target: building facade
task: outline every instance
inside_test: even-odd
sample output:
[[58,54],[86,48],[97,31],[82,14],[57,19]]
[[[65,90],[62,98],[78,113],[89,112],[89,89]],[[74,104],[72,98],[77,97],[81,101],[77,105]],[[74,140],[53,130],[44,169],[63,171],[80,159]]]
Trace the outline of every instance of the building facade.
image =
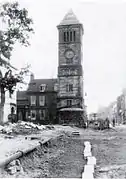
[[[83,70],[82,65],[83,57],[82,46],[83,26],[77,19],[75,15],[72,11],[69,11],[64,18],[61,23],[57,26],[59,34],[58,49],[59,56],[58,59],[58,75],[57,79],[35,79],[31,75],[31,80],[29,84],[28,90],[24,92],[17,92],[17,101],[18,109],[17,107],[18,115],[18,119],[23,119],[28,120],[28,115],[32,121],[36,121],[40,123],[47,123],[51,122],[56,123],[75,123],[79,125],[82,125],[84,121],[84,109],[83,86]],[[44,91],[40,91],[41,87],[46,89]]]
[[52,123],[56,123],[56,119],[57,95],[57,79],[32,79],[29,84],[28,87],[27,91],[18,91],[17,94],[17,114],[18,120],[31,121],[35,123],[46,124]]
[[119,97],[118,95],[117,102],[117,115],[118,123],[120,124],[121,123],[126,124],[126,88],[125,91],[124,89],[122,93]]
[[74,119],[78,124],[80,118],[83,116],[84,108],[83,87],[83,71],[82,64],[83,58],[82,41],[82,37],[84,33],[83,26],[78,20],[75,15],[72,11],[69,11],[59,25],[57,26],[59,34],[58,53],[59,51],[58,68],[58,81],[59,85],[58,98],[58,106],[60,122],[62,123],[66,122],[71,123]]

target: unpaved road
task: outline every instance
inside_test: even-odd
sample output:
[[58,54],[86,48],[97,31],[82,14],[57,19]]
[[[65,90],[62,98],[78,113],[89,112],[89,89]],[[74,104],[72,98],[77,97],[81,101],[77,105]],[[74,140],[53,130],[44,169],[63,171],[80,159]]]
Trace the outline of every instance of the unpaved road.
[[94,132],[94,133],[90,138],[90,142],[92,143],[93,147],[93,154],[96,158],[97,160],[97,164],[95,174],[95,178],[100,179],[104,178],[105,179],[126,179],[126,127],[124,126],[120,126],[113,129],[102,131]]
[[[22,177],[29,178],[46,178],[44,177],[51,178],[81,178],[81,175],[83,171],[84,165],[83,151],[84,149],[84,140],[79,137],[81,136],[71,136],[71,135],[67,133],[63,133],[63,136],[52,139],[50,143],[47,145],[42,146],[33,152],[24,156],[20,159],[21,165],[23,169],[22,172],[16,173],[13,177],[18,178],[24,178]],[[11,175],[10,175],[5,172],[4,171],[2,177],[12,177]]]
[[[81,174],[83,170],[84,163],[83,154],[83,140],[78,137],[77,138],[73,138],[66,136],[63,137],[57,140],[52,145],[45,149],[43,149],[47,152],[43,154],[45,155],[41,155],[42,150],[40,149],[39,149],[36,154],[35,152],[36,158],[32,153],[30,157],[29,156],[22,158],[21,162],[25,173],[26,175],[27,173],[28,177],[38,177],[42,178],[46,177],[51,178],[49,177],[56,178],[81,178]],[[39,157],[37,156],[41,156],[41,158]],[[28,165],[31,164],[30,166]]]
[[[81,178],[81,174],[83,170],[84,165],[83,152],[84,147],[83,144],[86,140],[90,141],[93,147],[93,151],[92,152],[94,156],[95,156],[97,160],[97,164],[95,172],[95,179],[126,179],[126,126],[120,126],[113,129],[101,131],[97,131],[90,129],[85,129],[87,130],[82,129],[74,128],[66,126],[58,126],[58,124],[55,128],[57,132],[65,131],[69,133],[76,130],[80,132],[80,136],[76,137],[72,137],[68,135],[64,137],[54,141],[51,145],[42,147],[38,149],[34,152],[25,156],[20,159],[23,169],[23,173],[17,173],[15,177],[30,177],[28,178],[37,177],[42,178],[46,177],[59,178]],[[4,173],[3,178],[8,176]]]

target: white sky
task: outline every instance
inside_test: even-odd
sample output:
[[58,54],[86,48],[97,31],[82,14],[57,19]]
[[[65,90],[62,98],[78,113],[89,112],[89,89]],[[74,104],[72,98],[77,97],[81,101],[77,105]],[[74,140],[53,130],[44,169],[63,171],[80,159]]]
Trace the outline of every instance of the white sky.
[[31,64],[32,66],[31,70],[34,72],[36,78],[57,78],[58,54],[58,32],[56,27],[60,22],[68,11],[72,8],[79,20],[84,26],[83,51],[84,55],[84,62],[83,66],[84,70],[84,89],[87,94],[86,101],[88,113],[96,111],[98,107],[107,105],[111,102],[115,100],[117,96],[121,94],[122,88],[126,87],[126,1],[101,1],[69,0],[18,0],[23,7],[27,8],[29,12],[29,16],[33,17],[35,34],[31,37],[31,46],[27,48],[19,46],[16,47],[12,57],[12,62],[15,66],[19,68],[23,66],[27,63]]

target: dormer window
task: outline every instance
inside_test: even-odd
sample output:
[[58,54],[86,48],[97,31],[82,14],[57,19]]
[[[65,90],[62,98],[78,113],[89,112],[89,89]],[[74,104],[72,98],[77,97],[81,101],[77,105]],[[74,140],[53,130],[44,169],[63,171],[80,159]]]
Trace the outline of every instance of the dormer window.
[[44,92],[46,88],[46,84],[41,84],[40,87],[40,92]]

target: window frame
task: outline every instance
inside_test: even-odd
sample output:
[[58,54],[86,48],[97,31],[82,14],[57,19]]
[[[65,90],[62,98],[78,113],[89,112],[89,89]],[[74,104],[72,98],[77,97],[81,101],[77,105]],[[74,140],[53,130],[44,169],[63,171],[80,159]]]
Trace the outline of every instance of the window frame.
[[[33,109],[30,112],[31,121],[35,121],[36,120],[36,115],[37,115],[37,113],[36,110]],[[35,117],[32,117],[33,112],[35,114]],[[34,112],[35,112],[35,113]]]
[[66,84],[66,92],[73,92],[73,84]]
[[72,105],[72,99],[67,99],[67,106],[71,107]]
[[[39,106],[45,106],[45,100],[46,100],[45,95],[41,95],[39,96]],[[41,101],[40,99],[42,99]],[[42,101],[43,101],[43,102]],[[42,103],[41,102],[42,102]]]
[[[41,84],[40,87],[40,92],[45,92],[46,88],[46,84]],[[42,90],[42,88],[43,88],[43,89]]]
[[[34,95],[30,96],[30,102],[31,106],[35,106],[36,104],[36,97],[37,96]],[[35,97],[35,99],[34,100],[31,98]],[[35,103],[32,102],[35,101]]]
[[73,40],[75,43],[76,39],[76,31],[74,29],[73,34]]
[[[46,115],[46,113],[45,109],[40,109],[39,112],[39,118],[40,120],[44,120]],[[43,115],[42,116],[42,114],[43,114]]]

